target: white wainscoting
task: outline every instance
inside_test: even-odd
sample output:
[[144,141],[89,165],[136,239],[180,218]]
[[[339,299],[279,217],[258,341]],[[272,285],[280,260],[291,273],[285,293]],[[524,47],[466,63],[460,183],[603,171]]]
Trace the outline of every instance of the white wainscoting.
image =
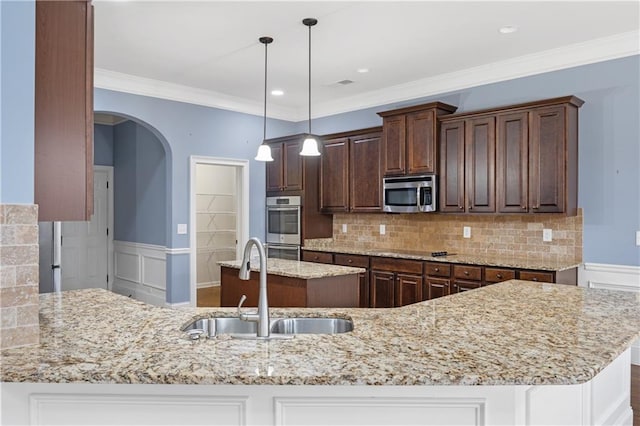
[[[589,263],[585,263],[578,269],[578,285],[583,287],[605,289],[636,292],[640,294],[640,267],[635,266]],[[631,362],[635,365],[640,365],[640,339],[634,343],[631,349]]]
[[166,248],[162,246],[121,241],[114,241],[114,272],[115,278],[111,288],[115,292],[157,306],[165,306],[166,294]]

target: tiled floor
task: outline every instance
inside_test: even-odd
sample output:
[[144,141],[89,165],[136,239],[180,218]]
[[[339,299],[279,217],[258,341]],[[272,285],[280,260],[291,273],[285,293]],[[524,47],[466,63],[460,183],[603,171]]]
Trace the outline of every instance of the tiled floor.
[[197,307],[220,307],[220,286],[215,286],[213,287],[202,288],[197,290]]

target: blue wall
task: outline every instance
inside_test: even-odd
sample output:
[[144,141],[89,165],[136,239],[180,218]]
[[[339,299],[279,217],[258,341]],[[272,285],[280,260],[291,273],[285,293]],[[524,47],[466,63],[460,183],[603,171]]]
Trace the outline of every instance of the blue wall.
[[167,226],[166,209],[167,185],[166,172],[167,164],[165,152],[161,142],[147,129],[131,120],[115,126],[113,130],[114,197],[114,239],[117,240],[165,246],[166,242]]
[[[575,94],[586,102],[579,111],[579,205],[584,210],[583,258],[584,262],[633,265],[640,266],[640,247],[635,246],[635,232],[640,229],[640,55],[531,76],[410,101],[316,119],[312,127],[313,133],[322,134],[380,125],[382,121],[376,112],[437,100],[458,106],[457,113]],[[305,131],[307,123],[297,123],[296,133]]]
[[30,0],[24,1],[0,1],[0,81],[1,104],[0,109],[0,203],[25,204],[33,204],[34,200],[34,89],[35,67],[35,3]]
[[114,126],[109,125],[95,124],[94,127],[94,165],[113,166],[114,134]]

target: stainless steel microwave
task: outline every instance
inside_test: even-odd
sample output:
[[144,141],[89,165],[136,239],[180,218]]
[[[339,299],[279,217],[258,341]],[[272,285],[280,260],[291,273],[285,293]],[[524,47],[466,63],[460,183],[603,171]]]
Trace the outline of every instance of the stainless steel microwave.
[[436,177],[433,173],[428,175],[384,178],[383,183],[383,211],[393,213],[405,213],[436,212],[437,189]]

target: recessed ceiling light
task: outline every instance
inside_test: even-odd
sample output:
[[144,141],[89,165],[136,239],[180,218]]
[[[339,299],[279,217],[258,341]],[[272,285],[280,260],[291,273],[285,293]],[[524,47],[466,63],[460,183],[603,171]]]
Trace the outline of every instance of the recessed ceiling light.
[[360,73],[368,73],[369,71],[369,69],[367,68],[361,68],[357,69],[357,72]]
[[275,89],[271,91],[271,94],[274,96],[282,96],[284,93],[284,91],[279,89]]
[[507,34],[516,32],[518,29],[516,26],[508,25],[500,28],[499,27],[499,32],[503,34]]

